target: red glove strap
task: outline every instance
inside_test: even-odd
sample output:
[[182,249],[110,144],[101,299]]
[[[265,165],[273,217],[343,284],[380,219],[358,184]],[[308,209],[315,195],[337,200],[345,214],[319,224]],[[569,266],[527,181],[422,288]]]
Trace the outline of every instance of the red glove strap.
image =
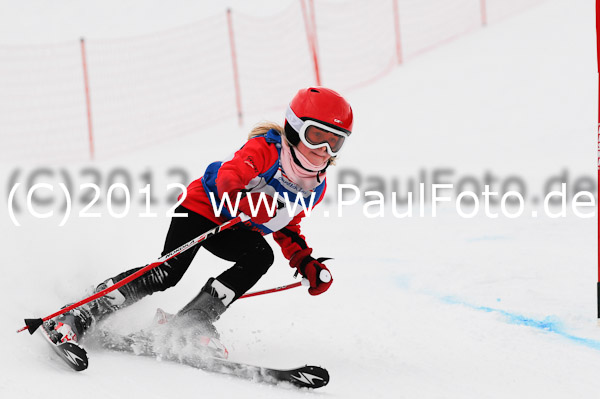
[[304,272],[300,267],[304,260],[311,255],[313,251],[312,248],[306,248],[302,249],[294,254],[290,260],[290,267],[298,269],[300,273],[304,276]]

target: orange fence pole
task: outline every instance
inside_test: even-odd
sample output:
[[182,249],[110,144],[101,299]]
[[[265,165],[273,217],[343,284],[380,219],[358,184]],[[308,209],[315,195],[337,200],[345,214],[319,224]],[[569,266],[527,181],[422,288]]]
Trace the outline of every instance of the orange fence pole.
[[86,103],[87,112],[88,130],[89,149],[90,153],[90,159],[94,160],[94,148],[93,129],[91,111],[91,105],[89,83],[89,79],[87,66],[86,51],[85,42],[84,38],[81,38],[80,41],[81,46],[82,62],[84,82]]

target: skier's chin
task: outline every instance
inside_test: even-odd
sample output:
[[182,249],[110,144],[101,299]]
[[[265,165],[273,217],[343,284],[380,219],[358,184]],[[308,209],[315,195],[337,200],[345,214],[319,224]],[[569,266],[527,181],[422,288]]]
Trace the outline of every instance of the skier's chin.
[[321,164],[329,160],[330,157],[328,153],[324,153],[313,151],[311,151],[310,154],[309,161],[314,164]]

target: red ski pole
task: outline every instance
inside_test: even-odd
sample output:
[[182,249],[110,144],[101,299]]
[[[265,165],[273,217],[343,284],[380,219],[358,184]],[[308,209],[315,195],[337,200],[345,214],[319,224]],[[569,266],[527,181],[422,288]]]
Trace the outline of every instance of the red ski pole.
[[27,330],[32,334],[41,326],[43,322],[53,318],[94,300],[99,298],[139,277],[143,274],[167,261],[203,241],[224,230],[232,227],[238,223],[249,219],[248,215],[240,214],[237,217],[213,228],[158,259],[157,261],[146,266],[120,281],[111,286],[88,297],[78,302],[61,309],[54,313],[43,318],[31,319],[25,319],[26,326],[18,330],[17,333]]
[[241,296],[240,299],[256,296],[261,295],[267,294],[280,291],[286,290],[300,286],[304,283],[301,282],[297,282],[290,284],[261,291],[247,293]]
[[[275,292],[282,291],[298,287],[302,285],[309,286],[310,284],[307,278],[302,278],[301,282],[297,282],[286,285],[273,288],[261,291],[253,292],[242,295],[240,299],[267,294]],[[325,270],[321,270],[319,277],[321,281],[326,282],[330,281],[331,277],[330,273]],[[321,262],[331,259],[331,258],[322,257],[317,259],[320,263]]]

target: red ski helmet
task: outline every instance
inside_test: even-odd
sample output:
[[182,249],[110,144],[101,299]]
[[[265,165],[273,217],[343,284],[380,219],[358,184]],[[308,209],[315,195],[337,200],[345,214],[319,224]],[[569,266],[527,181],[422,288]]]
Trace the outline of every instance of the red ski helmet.
[[[329,154],[335,157],[341,148],[345,139],[351,135],[353,124],[353,114],[350,104],[339,94],[333,90],[323,87],[310,87],[299,90],[290,103],[286,113],[285,128],[286,138],[295,147],[301,141],[310,148],[327,147]],[[311,134],[314,130],[318,131],[318,136]],[[323,136],[328,134],[329,138]]]

